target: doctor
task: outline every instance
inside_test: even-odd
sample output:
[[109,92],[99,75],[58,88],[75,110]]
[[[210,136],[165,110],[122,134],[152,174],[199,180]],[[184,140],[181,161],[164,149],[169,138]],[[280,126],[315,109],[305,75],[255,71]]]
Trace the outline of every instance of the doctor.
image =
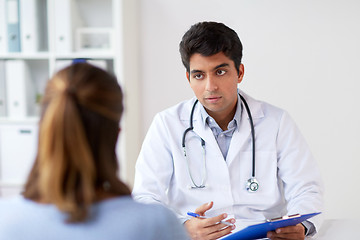
[[[232,232],[235,228],[218,222],[222,220],[233,223],[240,229],[248,225],[287,214],[319,212],[323,208],[322,185],[319,171],[306,143],[294,122],[285,111],[269,104],[254,99],[238,89],[238,85],[242,82],[244,75],[244,66],[241,62],[242,54],[242,45],[237,35],[233,30],[221,23],[209,22],[202,22],[194,25],[185,33],[180,44],[180,51],[183,63],[186,69],[186,77],[196,97],[178,104],[156,115],[147,133],[136,166],[136,174],[133,195],[137,201],[149,203],[161,203],[174,211],[187,229],[192,239],[216,239]],[[270,239],[304,239],[305,235],[313,235],[318,231],[320,219],[316,217],[301,224],[276,230],[267,234]],[[187,216],[188,210],[210,218],[206,219]]]

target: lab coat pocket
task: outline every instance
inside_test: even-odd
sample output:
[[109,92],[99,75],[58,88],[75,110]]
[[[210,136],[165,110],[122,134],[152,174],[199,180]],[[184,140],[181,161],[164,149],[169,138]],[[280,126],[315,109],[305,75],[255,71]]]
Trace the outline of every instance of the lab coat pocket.
[[240,199],[246,204],[250,204],[256,206],[260,208],[267,207],[278,204],[279,201],[281,201],[281,184],[278,180],[277,174],[278,172],[276,151],[257,151],[255,157],[255,177],[259,184],[259,189],[255,192],[250,192],[246,190],[246,184],[248,179],[252,177],[252,152],[245,151],[240,153],[240,163],[239,163],[241,171],[239,176],[240,180],[243,184],[243,189],[241,193],[242,198]]

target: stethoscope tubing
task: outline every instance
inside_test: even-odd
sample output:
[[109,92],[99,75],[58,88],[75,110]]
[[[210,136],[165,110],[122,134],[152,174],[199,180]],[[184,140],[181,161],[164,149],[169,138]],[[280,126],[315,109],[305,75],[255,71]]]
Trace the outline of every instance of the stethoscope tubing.
[[248,114],[249,119],[251,128],[252,140],[252,177],[255,178],[255,134],[254,125],[251,112],[249,107],[245,99],[242,95],[239,94],[239,95],[241,99],[244,104],[245,107]]
[[[239,93],[238,94],[242,102],[243,102],[248,116],[251,128],[252,146],[252,177],[248,180],[247,187],[248,191],[253,192],[257,191],[259,185],[255,177],[255,164],[256,166],[255,159],[255,132],[254,125],[251,112],[249,107],[244,97]],[[186,152],[185,139],[188,132],[193,130],[193,116],[196,104],[198,103],[198,99],[196,99],[193,105],[190,116],[189,124],[190,126],[184,131],[182,139],[182,146],[184,154],[185,157],[187,162],[189,175],[192,182],[195,187],[191,187],[194,188],[203,188],[205,187],[204,183],[206,178],[206,169],[205,148],[205,142],[201,137],[201,145],[204,152],[203,154],[203,158],[205,169],[205,174],[204,172],[205,178],[202,178],[201,184],[197,185],[194,181],[190,170],[188,159]],[[255,190],[250,187],[253,184],[257,185]]]

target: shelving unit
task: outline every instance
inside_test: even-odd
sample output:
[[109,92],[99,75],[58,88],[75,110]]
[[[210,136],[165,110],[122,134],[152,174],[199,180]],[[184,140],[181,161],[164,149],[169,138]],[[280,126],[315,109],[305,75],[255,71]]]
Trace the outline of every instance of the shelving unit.
[[[0,13],[0,88],[3,80],[6,89],[4,98],[1,103],[1,88],[0,92],[0,109],[2,103],[3,109],[0,113],[0,197],[16,194],[20,192],[36,154],[37,134],[37,128],[39,109],[38,102],[44,92],[47,80],[59,69],[71,63],[71,59],[80,58],[91,59],[90,62],[116,74],[124,92],[130,91],[133,84],[129,84],[127,88],[124,78],[123,25],[124,21],[123,12],[123,5],[126,0],[0,0],[0,7],[5,6]],[[37,36],[38,42],[44,45],[36,49],[25,48],[15,52],[6,51],[1,44],[9,46],[9,42],[4,42],[4,28],[8,26],[9,9],[7,4],[17,2],[20,10],[25,1],[37,4],[37,17],[42,19],[22,19],[22,13],[19,9],[19,18],[20,32],[25,30],[21,28],[23,21],[29,21],[40,25],[33,29],[45,34]],[[126,132],[123,131],[117,148],[121,167],[121,177],[127,182],[133,182],[128,174],[129,168],[124,160],[127,158],[126,145],[132,144],[134,140],[127,141]],[[20,93],[11,80],[23,75],[23,79],[18,82],[23,85],[22,81],[30,81],[33,92]],[[20,114],[13,114],[21,104],[29,105],[29,101],[21,102],[23,100],[8,102],[22,94],[29,95],[30,102],[34,102],[30,112],[27,106]],[[6,72],[8,65],[15,62],[25,67],[25,71]],[[129,123],[129,119],[125,116],[122,122],[122,128]],[[26,39],[21,39],[21,46],[25,45]],[[23,72],[29,71],[25,74],[18,74]],[[130,109],[130,115],[134,115]],[[29,17],[28,12],[25,18]]]

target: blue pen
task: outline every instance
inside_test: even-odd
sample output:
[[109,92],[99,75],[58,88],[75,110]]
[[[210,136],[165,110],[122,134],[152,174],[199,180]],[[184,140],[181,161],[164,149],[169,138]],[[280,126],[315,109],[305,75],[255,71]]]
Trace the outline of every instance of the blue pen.
[[[187,215],[194,217],[201,218],[205,219],[209,217],[202,216],[196,213],[192,212],[187,212]],[[221,221],[219,222],[228,226],[234,226],[234,224],[224,221]]]

